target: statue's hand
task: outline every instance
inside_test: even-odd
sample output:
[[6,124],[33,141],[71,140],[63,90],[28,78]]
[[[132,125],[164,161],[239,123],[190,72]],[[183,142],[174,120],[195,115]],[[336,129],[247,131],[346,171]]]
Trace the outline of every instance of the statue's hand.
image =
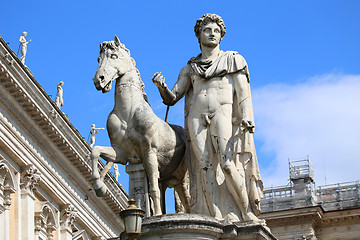
[[255,131],[255,125],[253,121],[249,120],[243,119],[241,123],[243,127],[244,127],[249,130],[250,133],[254,133]]
[[167,87],[166,82],[165,84],[165,79],[162,75],[161,72],[157,72],[153,75],[152,79],[153,83],[159,88],[163,88]]

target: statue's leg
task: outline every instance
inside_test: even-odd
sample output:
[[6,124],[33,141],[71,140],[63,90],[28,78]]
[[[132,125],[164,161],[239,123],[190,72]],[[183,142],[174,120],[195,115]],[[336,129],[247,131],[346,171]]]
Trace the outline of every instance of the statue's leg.
[[146,159],[144,160],[144,164],[146,172],[148,177],[149,183],[149,193],[154,205],[154,215],[161,215],[162,213],[161,209],[160,196],[160,192],[158,180],[159,180],[159,174],[157,157],[155,152],[156,151],[151,149],[147,155]]
[[234,160],[234,144],[235,143],[231,142],[232,136],[232,107],[231,103],[226,105],[223,105],[217,110],[215,115],[211,121],[211,125],[210,127],[212,142],[213,145],[225,176],[225,181],[228,189],[238,206],[241,211],[243,219],[246,221],[251,220],[258,220],[253,214],[248,215],[248,209],[249,201],[246,188],[245,175],[244,170],[236,167]]
[[20,60],[24,65],[26,52],[27,50],[25,46],[22,46],[21,49],[21,56]]
[[208,126],[205,125],[205,122],[201,115],[194,116],[196,113],[193,112],[191,118],[188,123],[189,129],[189,133],[191,141],[191,147],[196,159],[192,159],[192,161],[196,161],[196,165],[198,166],[198,169],[194,170],[200,177],[197,181],[197,186],[198,190],[196,191],[201,191],[203,194],[205,202],[202,204],[206,204],[208,209],[210,216],[222,218],[218,214],[216,206],[214,204],[212,196],[212,183],[214,179],[209,178],[208,175],[212,168],[211,164],[211,160],[209,154],[212,150],[211,141],[208,135]]
[[111,168],[113,166],[114,162],[108,161],[104,167],[100,175],[100,178],[103,182],[104,180],[106,175]]
[[113,162],[116,162],[126,164],[126,161],[122,152],[120,148],[116,147],[107,147],[95,146],[92,150],[90,157],[92,165],[92,177],[94,190],[96,191],[97,196],[103,196],[106,190],[106,188],[101,177],[101,176],[105,176],[105,175],[109,169],[109,165],[107,164],[100,176],[98,169],[98,162],[101,156],[101,158],[102,158],[109,163],[110,161],[112,166]]

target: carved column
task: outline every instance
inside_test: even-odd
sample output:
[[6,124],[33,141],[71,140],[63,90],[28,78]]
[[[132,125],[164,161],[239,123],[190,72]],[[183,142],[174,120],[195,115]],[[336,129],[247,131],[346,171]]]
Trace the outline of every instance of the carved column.
[[144,210],[145,210],[145,217],[149,217],[150,215],[150,206],[148,186],[146,174],[143,164],[139,160],[137,161],[136,159],[132,159],[129,164],[129,165],[126,166],[126,171],[129,175],[129,197],[130,199],[134,199],[136,201],[135,205],[140,208]]
[[77,216],[77,211],[72,205],[68,204],[66,204],[61,212],[60,225],[60,231],[61,239],[64,240],[72,240],[72,227]]
[[35,199],[34,192],[36,189],[36,187],[41,180],[40,175],[37,170],[34,166],[30,164],[30,165],[26,166],[25,170],[21,173],[21,181],[20,185],[21,191],[21,229],[22,227],[21,234],[21,239],[26,240],[34,240],[34,231],[35,227],[34,220],[34,203]]
[[4,211],[3,215],[4,219],[4,223],[3,227],[5,228],[3,234],[4,232],[4,240],[6,240],[10,239],[9,228],[10,224],[9,219],[9,210],[11,203],[11,199],[10,194],[13,192],[6,190],[4,192]]

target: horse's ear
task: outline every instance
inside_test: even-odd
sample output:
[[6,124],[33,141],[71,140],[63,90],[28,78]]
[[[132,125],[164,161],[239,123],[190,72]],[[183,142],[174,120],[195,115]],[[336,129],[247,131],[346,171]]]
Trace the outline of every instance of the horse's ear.
[[119,38],[115,35],[115,36],[114,40],[116,45],[119,46],[121,45]]
[[102,43],[100,43],[100,49],[102,49]]

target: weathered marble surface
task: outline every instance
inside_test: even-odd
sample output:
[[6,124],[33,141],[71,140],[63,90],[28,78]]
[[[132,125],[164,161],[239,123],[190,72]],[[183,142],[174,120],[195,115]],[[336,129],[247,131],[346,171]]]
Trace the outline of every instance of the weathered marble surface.
[[[111,147],[94,146],[91,153],[93,186],[96,191],[98,196],[102,196],[106,190],[103,181],[105,174],[111,167],[113,163],[129,164],[141,162],[145,169],[149,184],[148,192],[151,199],[150,205],[152,214],[157,215],[161,215],[164,211],[164,192],[167,187],[174,187],[183,203],[187,211],[189,211],[189,194],[182,180],[185,174],[185,169],[183,163],[183,158],[186,146],[184,141],[183,130],[181,127],[168,124],[155,115],[147,101],[143,83],[139,73],[135,66],[135,61],[130,56],[130,51],[121,43],[115,35],[115,40],[102,43],[100,48],[99,67],[93,80],[96,88],[104,93],[108,92],[112,87],[112,82],[116,79],[115,90],[115,105],[113,110],[108,117],[107,125],[107,129],[110,139]],[[98,170],[98,162],[100,157],[104,159],[107,163],[101,175]],[[133,189],[129,192],[144,192],[146,186],[142,186],[141,189]]]
[[272,240],[276,239],[270,232],[268,228],[264,224],[251,222],[236,223],[232,223],[229,221],[219,221],[211,217],[195,214],[172,214],[170,215],[157,216],[146,218],[144,218],[142,228],[142,233],[138,239],[141,240],[155,240],[159,239],[166,240],[172,240],[177,239],[182,240],[189,239],[193,240],[197,239],[222,240],[228,239],[235,240],[251,240],[255,239],[268,240]]
[[221,220],[226,219],[234,222],[239,221],[260,221],[256,216],[260,211],[260,200],[262,196],[262,183],[259,172],[254,143],[253,134],[255,129],[250,87],[250,79],[247,64],[244,58],[236,52],[230,51],[224,52],[220,50],[220,42],[226,33],[226,28],[221,17],[215,14],[206,14],[196,21],[195,32],[200,44],[201,53],[196,57],[190,59],[187,65],[181,70],[177,81],[171,91],[167,86],[161,73],[155,73],[152,79],[154,83],[158,88],[165,104],[172,106],[185,96],[185,124],[187,141],[191,143],[187,145],[191,196],[191,213],[198,213],[214,217]]

